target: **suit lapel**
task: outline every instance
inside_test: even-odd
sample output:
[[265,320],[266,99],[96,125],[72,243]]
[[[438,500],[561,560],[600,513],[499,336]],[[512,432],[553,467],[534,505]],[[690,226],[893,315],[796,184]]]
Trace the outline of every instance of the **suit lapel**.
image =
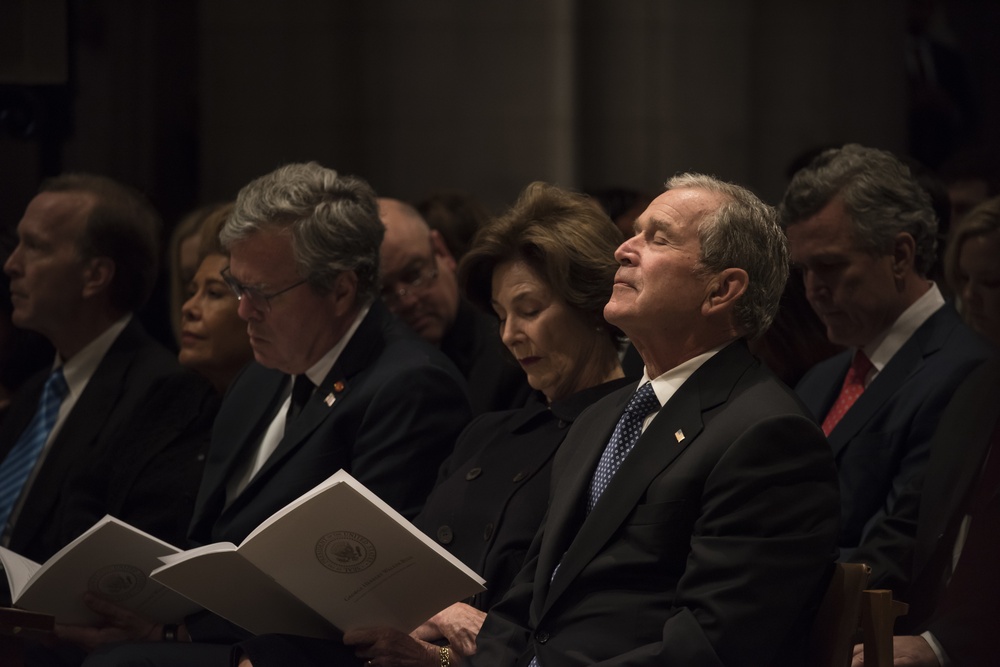
[[[736,381],[754,361],[743,342],[739,341],[722,350],[695,372],[659,411],[621,466],[592,512],[583,522],[564,554],[547,554],[560,564],[558,572],[552,582],[541,613],[547,611],[582,570],[611,539],[639,503],[651,483],[688,447],[694,446],[704,427],[704,413],[726,401]],[[571,518],[569,503],[576,501],[578,507],[589,490],[589,484],[598,460],[632,392],[628,391],[620,402],[600,443],[590,442],[585,463],[574,478],[571,497],[566,497],[560,487],[559,515],[555,515],[556,505],[554,501],[552,519]]]
[[[893,356],[885,367],[875,378],[835,427],[828,438],[835,456],[856,436],[889,399],[903,388],[911,376],[920,371],[926,358],[939,350],[957,321],[957,316],[953,316],[949,306],[945,305],[928,319]],[[818,417],[821,421],[825,414]]]
[[20,541],[28,541],[49,517],[49,513],[61,495],[55,491],[64,487],[67,474],[83,461],[99,455],[94,450],[96,440],[103,429],[108,428],[108,421],[118,401],[120,393],[125,384],[125,378],[134,358],[134,351],[139,341],[134,322],[130,323],[121,333],[101,360],[53,442],[50,451],[58,454],[47,456],[32,485],[17,527]]
[[[575,465],[558,479],[553,480],[552,500],[545,523],[544,546],[540,554],[538,571],[549,576],[564,557],[564,553],[579,531],[584,508],[584,499],[598,461],[612,434],[616,424],[637,386],[633,384],[626,389],[618,392],[610,407],[586,423],[586,430],[582,436],[571,440],[567,438],[560,447],[560,453],[556,456],[571,456]],[[547,588],[548,581],[536,582],[536,588],[540,582]],[[536,596],[536,600],[541,600],[543,596]]]
[[[225,444],[229,446],[212,482],[214,488],[225,489],[227,480],[232,476],[234,470],[249,454],[250,449],[258,445],[264,433],[273,419],[288,391],[289,376],[276,370],[257,367],[259,378],[254,378],[250,393],[246,392],[240,399],[241,407],[236,420],[229,420],[224,430],[227,435]],[[238,418],[248,414],[259,416],[256,420]]]
[[[308,440],[310,435],[336,410],[340,401],[350,395],[352,379],[377,356],[384,345],[384,336],[382,332],[383,317],[387,316],[376,302],[359,326],[331,369],[306,404],[297,418],[289,426],[274,452],[270,455],[242,495],[247,495],[254,485],[266,477],[268,472],[279,465]],[[335,442],[330,442],[331,447],[337,446]]]

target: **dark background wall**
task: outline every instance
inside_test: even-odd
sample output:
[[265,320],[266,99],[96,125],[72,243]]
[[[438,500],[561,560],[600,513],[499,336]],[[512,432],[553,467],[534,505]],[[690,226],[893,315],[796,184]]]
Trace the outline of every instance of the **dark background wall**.
[[[914,96],[907,83],[906,54],[909,17],[918,0],[657,0],[512,0],[504,3],[457,0],[281,0],[0,0],[0,226],[14,226],[42,177],[67,170],[101,171],[139,186],[153,198],[169,224],[196,205],[232,197],[245,182],[287,161],[310,160],[365,177],[383,194],[414,199],[437,187],[468,189],[499,211],[531,180],[540,179],[580,188],[622,185],[654,190],[676,171],[700,170],[748,185],[773,202],[781,195],[791,159],[814,146],[856,141],[904,153],[916,148],[909,134]],[[940,129],[948,153],[961,143],[1000,145],[1000,94],[993,73],[1000,70],[1000,55],[992,42],[1000,25],[1000,4],[992,0],[951,0],[934,3],[929,30],[960,53],[971,93],[946,112],[958,125]]]

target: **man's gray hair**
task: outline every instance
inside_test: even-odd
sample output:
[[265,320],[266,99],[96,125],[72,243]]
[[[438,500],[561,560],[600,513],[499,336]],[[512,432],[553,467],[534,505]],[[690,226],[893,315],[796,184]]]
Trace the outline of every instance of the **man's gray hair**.
[[735,304],[736,325],[748,339],[757,338],[767,330],[776,314],[789,272],[787,240],[778,223],[775,209],[762,201],[746,188],[702,174],[687,173],[674,176],[665,184],[667,189],[688,188],[702,189],[724,197],[727,201],[700,221],[698,230],[701,249],[700,262],[704,269],[714,273],[730,268],[739,268],[747,272],[749,282],[746,292]]
[[227,251],[234,244],[262,230],[291,229],[294,256],[299,272],[313,288],[322,293],[330,292],[338,275],[344,271],[354,271],[358,280],[357,290],[359,302],[372,301],[379,295],[379,251],[385,229],[379,217],[376,194],[368,183],[357,177],[343,176],[314,162],[286,165],[249,183],[238,194],[233,212],[220,232],[220,240]]
[[803,221],[817,214],[832,200],[839,195],[853,224],[855,240],[862,249],[879,256],[891,253],[895,236],[905,231],[915,240],[915,271],[925,277],[935,262],[937,221],[930,197],[913,176],[907,166],[889,152],[850,143],[841,148],[826,150],[793,176],[779,207],[780,220],[784,228]]

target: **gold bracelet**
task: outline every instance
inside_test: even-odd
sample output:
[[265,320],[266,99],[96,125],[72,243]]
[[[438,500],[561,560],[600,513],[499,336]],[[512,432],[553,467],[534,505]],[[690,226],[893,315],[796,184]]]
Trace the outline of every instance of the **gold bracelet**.
[[439,653],[440,667],[451,667],[451,653],[450,648],[446,646],[443,646],[438,649]]

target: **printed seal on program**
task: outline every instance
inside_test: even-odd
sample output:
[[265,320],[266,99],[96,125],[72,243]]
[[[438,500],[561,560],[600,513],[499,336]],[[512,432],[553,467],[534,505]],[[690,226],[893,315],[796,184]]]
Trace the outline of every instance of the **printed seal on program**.
[[130,598],[137,594],[143,589],[147,579],[145,574],[139,569],[126,563],[106,566],[97,571],[89,578],[87,587],[89,591],[111,601],[122,601]]
[[371,566],[376,560],[376,550],[374,544],[361,534],[351,531],[335,531],[322,536],[316,543],[315,552],[316,558],[324,567],[339,573],[354,573],[362,571]]

